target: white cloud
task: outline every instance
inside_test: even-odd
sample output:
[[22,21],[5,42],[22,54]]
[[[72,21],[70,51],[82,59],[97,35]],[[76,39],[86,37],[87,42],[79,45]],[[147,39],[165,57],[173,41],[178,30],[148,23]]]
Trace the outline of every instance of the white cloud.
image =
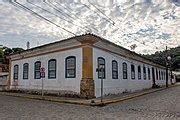
[[[56,5],[62,13],[56,11],[46,3],[40,2],[39,3],[31,0],[34,4],[38,5],[57,15],[62,18],[72,22],[73,24],[70,23],[44,11],[41,9],[28,3],[23,0],[19,1],[19,2],[27,6],[41,15],[56,23],[59,26],[79,35],[85,33],[89,31],[107,39],[129,49],[131,45],[136,44],[135,51],[139,53],[152,53],[158,50],[163,50],[166,44],[173,47],[180,45],[180,21],[180,11],[179,2],[175,0],[130,0],[126,1],[120,0],[91,0],[90,3],[86,0],[71,0],[63,1],[65,0],[58,1],[60,5],[55,3],[57,0],[52,1],[52,4]],[[0,6],[0,43],[12,47],[25,47],[27,41],[31,41],[31,46],[39,45],[55,41],[72,36],[73,35],[43,20],[38,18],[31,14],[6,2],[0,1],[1,5]],[[115,25],[111,24],[115,21]],[[103,15],[100,11],[99,10],[103,11]],[[87,4],[90,8],[86,7]],[[94,8],[97,7],[98,9]]]

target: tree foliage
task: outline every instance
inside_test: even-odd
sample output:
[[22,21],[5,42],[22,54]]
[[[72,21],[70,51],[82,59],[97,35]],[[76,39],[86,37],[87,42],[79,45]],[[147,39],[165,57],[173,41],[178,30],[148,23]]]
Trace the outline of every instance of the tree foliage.
[[24,49],[22,48],[11,48],[13,49],[3,46],[1,46],[0,51],[0,63],[8,64],[7,63],[7,58],[6,58],[8,55],[18,53],[24,51]]
[[[162,51],[158,51],[153,54],[149,55],[141,55],[147,58],[152,60],[154,62],[165,66],[166,64],[166,60],[167,60],[173,70],[178,69],[180,69],[180,46],[174,48],[170,48],[170,49],[166,51],[167,50]],[[167,58],[167,56],[170,56],[171,58],[172,59],[168,61]]]

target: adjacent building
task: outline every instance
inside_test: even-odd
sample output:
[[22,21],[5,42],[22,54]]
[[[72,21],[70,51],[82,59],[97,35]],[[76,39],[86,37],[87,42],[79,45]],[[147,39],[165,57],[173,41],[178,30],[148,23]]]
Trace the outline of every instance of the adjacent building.
[[104,91],[104,95],[121,93],[127,91],[134,91],[143,89],[150,88],[155,85],[161,86],[166,84],[166,74],[165,67],[155,63],[133,52],[115,44],[103,38],[90,34],[86,34],[84,35],[78,36],[45,45],[33,48],[10,56],[10,78],[9,85],[10,89],[40,90],[42,85],[41,78],[41,70],[42,66],[45,70],[44,87],[45,90],[64,91],[66,91],[70,93],[77,94],[84,98],[91,98],[100,96],[101,84],[100,82],[102,78],[104,83],[103,87]]
[[1,62],[0,67],[0,90],[3,90],[7,88],[8,87],[9,73],[9,69],[8,71],[9,67],[8,64],[2,64]]
[[173,76],[174,74],[173,78],[175,79],[175,82],[180,82],[180,71],[173,71]]

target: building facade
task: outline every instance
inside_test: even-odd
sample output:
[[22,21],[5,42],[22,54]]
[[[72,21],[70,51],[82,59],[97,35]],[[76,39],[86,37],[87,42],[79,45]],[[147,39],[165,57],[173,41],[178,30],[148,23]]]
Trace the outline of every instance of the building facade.
[[176,82],[180,82],[180,71],[173,71],[173,75],[175,75],[173,77],[175,81]]
[[[128,91],[134,91],[143,89],[150,88],[155,85],[161,86],[166,84],[166,74],[165,67],[155,63],[135,53],[106,40],[97,36],[90,34],[69,38],[58,42],[53,43],[30,49],[18,54],[10,55],[10,70],[9,89],[18,89],[35,90],[41,89],[42,84],[41,77],[41,67],[45,68],[44,88],[46,90],[62,91],[66,91],[73,94],[77,94],[84,98],[100,97],[101,85],[100,81],[103,79],[104,85],[103,84],[104,95],[116,94]],[[102,72],[97,68],[103,68]]]
[[7,64],[1,64],[0,62],[0,90],[3,90],[7,88],[8,86],[9,72],[8,74],[9,69],[9,65]]

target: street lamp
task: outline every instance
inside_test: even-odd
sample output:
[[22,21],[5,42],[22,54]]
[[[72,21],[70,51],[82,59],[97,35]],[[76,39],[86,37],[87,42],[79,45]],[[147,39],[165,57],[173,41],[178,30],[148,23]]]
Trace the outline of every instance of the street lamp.
[[172,59],[171,56],[168,56],[167,58],[170,71],[170,78],[171,86],[173,84],[172,81],[172,75],[171,62]]
[[[170,66],[171,56],[166,56],[166,87],[168,87],[168,66]],[[166,47],[166,53],[167,51],[167,45]],[[171,79],[171,78],[170,77],[170,79]]]
[[171,60],[171,56],[168,56],[167,59],[169,62]]

